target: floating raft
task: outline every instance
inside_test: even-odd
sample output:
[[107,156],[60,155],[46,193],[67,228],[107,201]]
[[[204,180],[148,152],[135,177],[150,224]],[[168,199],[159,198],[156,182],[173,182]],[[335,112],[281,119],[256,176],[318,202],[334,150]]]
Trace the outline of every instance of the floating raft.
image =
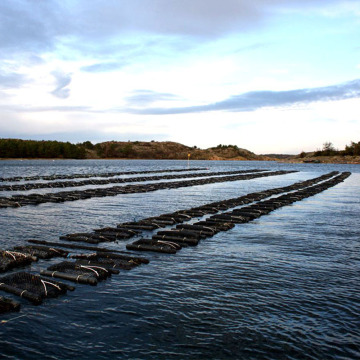
[[72,233],[74,234],[69,234],[61,236],[60,235],[60,240],[72,241],[77,242],[85,242],[91,244],[97,244],[101,242],[109,242],[114,240],[110,237],[104,236],[100,234],[94,233]]
[[19,311],[21,306],[20,303],[17,302],[11,299],[6,298],[2,296],[0,296],[0,314],[12,311]]
[[95,286],[100,281],[105,279],[111,275],[111,271],[103,266],[91,265],[87,265],[81,264],[74,262],[65,261],[51,266],[46,270],[41,270],[40,274],[46,276],[59,278],[79,283],[91,285]]
[[0,185],[0,191],[25,191],[34,189],[51,188],[59,188],[78,187],[90,185],[105,185],[115,183],[119,184],[120,183],[143,182],[163,180],[177,179],[186,178],[193,178],[209,176],[217,176],[235,174],[241,174],[262,172],[266,170],[263,170],[254,169],[252,170],[217,172],[195,173],[177,175],[164,175],[140,177],[122,178],[95,179],[89,179],[80,181],[76,181],[46,182],[48,183],[40,182],[34,183],[18,184]]
[[88,264],[96,264],[100,266],[104,266],[108,268],[120,269],[129,270],[142,264],[147,264],[150,262],[146,259],[136,257],[119,255],[120,254],[98,252],[91,254],[84,254],[74,255],[70,257],[74,259],[78,259],[77,263],[81,263],[84,264],[84,262]]
[[174,254],[179,250],[181,249],[181,246],[177,243],[169,241],[158,240],[150,239],[146,239],[142,238],[130,244],[127,244],[126,247],[128,250],[145,251],[159,252],[161,253]]
[[181,246],[194,246],[198,245],[199,241],[199,239],[188,237],[182,236],[175,232],[169,231],[167,231],[167,235],[159,235],[157,234],[152,236],[152,239],[155,240],[162,241],[179,244]]
[[[271,197],[272,195],[284,192],[283,188],[276,189],[255,194],[252,194],[251,200],[246,201],[240,198],[227,201],[227,206],[238,206],[250,202],[253,198],[262,199],[271,196],[267,200],[260,201],[244,207],[234,209],[230,211],[214,214],[202,221],[192,224],[181,224],[170,230],[163,230],[159,231],[150,239],[141,239],[132,243],[127,245],[127,250],[152,251],[170,253],[174,253],[185,245],[197,246],[200,240],[214,235],[220,231],[225,231],[233,227],[237,224],[246,223],[271,212],[277,209],[288,205],[307,197],[312,196],[333,186],[344,180],[351,173],[345,173],[339,174],[335,172],[311,180],[296,184],[290,189],[296,191],[283,194],[277,197]],[[203,211],[192,211],[185,210],[186,214],[192,216],[204,215]],[[215,208],[212,205],[210,209]]]
[[[82,250],[87,250],[95,252],[109,252],[113,253],[129,255],[129,253],[125,251],[120,251],[112,249],[109,249],[102,247],[89,246],[76,244],[66,243],[52,242],[40,240],[31,239],[27,241],[34,244],[36,244],[47,245],[65,247],[63,248]],[[139,259],[143,259],[145,264],[149,262],[149,260],[148,259],[142,258],[137,258]]]
[[56,257],[67,257],[69,253],[68,251],[62,249],[50,247],[33,245],[29,245],[25,246],[18,246],[14,248],[22,253],[28,254],[39,259],[48,259]]
[[53,281],[43,277],[25,272],[20,272],[12,274],[0,278],[0,290],[22,297],[30,301],[36,305],[41,304],[44,298],[56,297],[67,292],[67,290],[74,290],[74,287],[58,282]]
[[4,272],[13,269],[13,268],[27,265],[35,261],[37,261],[37,258],[27,253],[22,253],[17,251],[9,250],[0,250],[0,272]]
[[[264,177],[288,174],[297,171],[281,171],[248,173],[244,174],[244,171],[239,171],[235,172],[227,172],[233,175],[221,176],[216,176],[204,178],[178,181],[163,182],[117,186],[105,188],[104,187],[91,189],[67,191],[52,193],[40,194],[16,195],[9,197],[0,197],[0,208],[11,207],[17,207],[29,205],[35,205],[43,203],[52,202],[57,203],[67,201],[73,201],[95,197],[115,196],[121,194],[127,194],[148,192],[166,189],[175,189],[185,187],[210,184],[224,182],[247,180]],[[239,175],[233,174],[238,173]]]
[[[254,220],[275,210],[319,193],[339,183],[351,174],[334,172],[316,178],[281,188],[272,189],[198,207],[169,214],[165,214],[128,224],[130,226],[143,226],[145,230],[155,230],[158,232],[150,239],[143,238],[126,246],[128,250],[152,251],[173,254],[184,247],[191,245],[195,246],[202,240],[219,232],[229,230],[236,225]],[[41,271],[42,275],[61,278],[85,284],[96,285],[98,281],[105,279],[111,275],[119,273],[120,269],[129,270],[143,263],[148,263],[148,260],[118,253],[112,253],[106,249],[101,253],[98,248],[75,245],[66,245],[81,249],[86,248],[96,249],[97,253],[81,255],[73,255],[75,262],[64,261],[58,264],[51,266],[46,270]],[[25,298],[36,304],[40,304],[43,298],[56,296],[75,288],[43,277],[23,272],[5,276],[0,279],[0,289]],[[124,234],[131,236],[139,234],[138,230],[127,228],[122,223],[118,227],[97,229],[89,236],[94,239],[103,237],[112,242]],[[3,258],[16,260],[16,254],[20,259],[29,255],[33,259],[51,252],[53,248],[33,246],[15,248],[20,251],[2,251]],[[16,304],[9,305],[9,299],[3,301],[0,297],[0,312],[2,307],[7,311],[16,308]],[[206,214],[211,216],[193,224],[182,223],[195,217],[205,217]],[[157,230],[159,228],[177,224],[175,228],[168,230]],[[51,243],[32,240],[37,244],[50,245]],[[69,234],[73,238],[85,236],[83,234]],[[66,256],[67,251],[61,250],[62,255]],[[54,243],[60,247],[61,243]]]
[[59,175],[61,174],[55,175],[39,176],[17,177],[11,177],[5,178],[1,176],[0,181],[5,182],[5,181],[9,182],[14,181],[24,181],[41,180],[39,179],[47,180],[70,179],[86,178],[97,177],[111,177],[125,175],[145,174],[158,173],[186,172],[195,171],[206,170],[206,168],[188,168],[186,169],[161,169],[155,170],[133,171],[117,172],[97,173],[81,174]]
[[[285,192],[299,190],[300,188],[307,187],[328,179],[340,173],[332,172],[316,178],[297,183],[286,187],[271,189],[256,193],[251,193],[247,195],[236,198],[215,202],[201,206],[160,215],[155,217],[151,217],[137,221],[118,224],[116,228],[106,228],[96,229],[90,233],[70,234],[60,237],[69,241],[86,242],[96,244],[103,242],[114,241],[129,238],[138,235],[143,231],[154,231],[168,226],[185,222],[195,218],[201,218],[209,214],[215,215],[207,219],[206,223],[197,223],[197,225],[207,226],[212,225],[212,231],[223,231],[231,228],[236,223],[245,223],[271,211],[276,204],[264,206],[260,209],[235,209],[231,214],[227,213],[222,213],[230,208],[234,208],[267,198]],[[155,240],[173,241],[181,244],[196,245],[193,240],[188,240],[189,236],[179,236],[180,234],[159,232],[151,238]],[[189,230],[189,224],[183,224],[183,227],[177,226],[177,229]],[[199,235],[211,236],[203,228]],[[198,232],[193,226],[190,231]],[[194,238],[198,239],[198,235]]]

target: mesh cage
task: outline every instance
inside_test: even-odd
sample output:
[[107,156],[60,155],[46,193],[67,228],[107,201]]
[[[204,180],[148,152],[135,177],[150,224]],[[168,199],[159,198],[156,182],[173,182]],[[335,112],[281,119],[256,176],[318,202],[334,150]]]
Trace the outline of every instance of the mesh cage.
[[27,265],[31,263],[32,262],[37,260],[37,258],[30,255],[31,254],[22,253],[17,251],[9,250],[0,250],[0,272],[4,272],[16,267]]
[[29,245],[25,246],[21,246],[15,247],[15,249],[24,253],[26,253],[32,256],[34,256],[40,259],[49,259],[55,257],[68,257],[66,256],[70,253],[69,252],[61,249],[43,246]]
[[126,247],[128,250],[145,251],[160,252],[162,253],[175,254],[177,250],[181,249],[180,245],[173,242],[159,240],[145,239],[141,239],[129,244],[127,244]]
[[141,264],[148,264],[149,260],[145,258],[133,256],[117,254],[116,253],[106,252],[97,251],[96,253],[88,254],[83,254],[73,255],[72,258],[77,259],[81,259],[94,261],[115,267],[126,268],[130,267],[132,268]]
[[109,268],[129,270],[141,264],[141,262],[136,260],[136,257],[134,260],[130,258],[116,257],[115,258],[111,256],[116,254],[103,254],[103,255],[95,253],[96,254],[91,254],[75,255],[71,257],[79,260],[76,261],[77,264],[87,264],[91,265],[91,264],[103,266],[109,269]]
[[40,276],[25,272],[20,272],[12,274],[0,278],[0,289],[8,292],[25,298],[31,301],[36,304],[40,304],[43,298],[52,297],[56,297],[62,294],[66,293],[67,290],[73,290],[74,288],[62,283],[56,282]]
[[111,272],[105,267],[94,265],[84,264],[80,264],[73,262],[65,261],[51,266],[45,271],[41,271],[42,275],[57,277],[73,281],[92,285],[96,285],[98,280],[102,280],[107,278],[107,277],[111,276]]

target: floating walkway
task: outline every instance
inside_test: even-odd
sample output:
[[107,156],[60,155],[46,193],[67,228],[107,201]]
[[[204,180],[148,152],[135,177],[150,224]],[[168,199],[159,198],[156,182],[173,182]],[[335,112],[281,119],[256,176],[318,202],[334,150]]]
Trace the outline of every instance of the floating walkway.
[[276,171],[272,172],[264,172],[252,174],[223,176],[181,181],[165,182],[145,184],[128,185],[124,186],[118,186],[107,188],[95,188],[93,189],[66,191],[54,193],[21,195],[14,195],[10,197],[0,197],[0,208],[15,207],[20,207],[28,205],[36,205],[50,202],[57,203],[80,200],[96,197],[100,197],[115,196],[121,194],[128,194],[149,192],[166,189],[174,189],[192,186],[234,181],[247,180],[263,177],[281,175],[292,173],[297,171]]
[[[267,214],[277,209],[317,194],[345,180],[351,174],[347,172],[342,173],[332,172],[316,178],[300,182],[284,187],[271,189],[223,201],[215,202],[198,207],[145,219],[138,222],[120,224],[116,227],[97,229],[91,234],[101,234],[109,241],[116,241],[119,228],[121,233],[125,229],[135,232],[133,236],[139,236],[142,231],[156,231],[152,238],[141,238],[125,246],[129,250],[158,252],[173,254],[185,247],[198,245],[204,240],[220,232],[229,230],[239,224],[246,223]],[[59,247],[82,249],[96,249],[96,252],[88,254],[76,254],[71,256],[71,260],[62,261],[49,267],[45,270],[41,270],[40,275],[23,272],[13,273],[0,278],[0,289],[9,293],[26,299],[37,305],[41,303],[45,298],[56,297],[64,294],[69,290],[74,290],[73,286],[55,281],[51,278],[57,278],[81,284],[86,284],[94,286],[99,282],[123,270],[130,270],[149,261],[141,257],[133,256],[130,252],[125,255],[111,250],[103,251],[96,247],[89,247],[82,245],[54,243]],[[18,310],[20,304],[10,299],[0,298],[0,312]],[[30,245],[23,248],[18,247],[19,251],[26,249],[30,257],[35,257],[38,246]],[[53,252],[54,256],[65,257],[66,251],[61,252]],[[16,250],[3,250],[4,258],[8,258],[7,251],[13,254]],[[191,222],[197,217],[198,222]],[[49,245],[51,243],[41,242]]]

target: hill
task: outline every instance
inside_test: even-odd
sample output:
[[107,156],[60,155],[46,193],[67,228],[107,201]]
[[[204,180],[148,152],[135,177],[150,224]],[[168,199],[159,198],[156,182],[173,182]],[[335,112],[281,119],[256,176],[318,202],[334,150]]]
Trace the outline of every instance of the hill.
[[283,162],[301,163],[332,163],[355,164],[360,164],[360,142],[352,142],[344,147],[346,148],[342,150],[336,150],[331,142],[324,142],[322,150],[318,150],[311,152],[302,152],[298,155],[291,158],[286,159],[282,159]]
[[240,148],[235,145],[221,145],[206,149],[200,149],[195,146],[191,147],[178,143],[169,141],[161,142],[154,141],[148,142],[137,141],[131,142],[122,142],[112,141],[100,143],[95,145],[88,141],[76,144],[72,144],[68,142],[50,141],[41,141],[14,139],[0,139],[0,158],[9,158],[68,159],[175,159],[188,159],[188,153],[192,160],[274,160],[269,157],[255,154],[248,150]]
[[206,149],[200,149],[196,147],[189,147],[179,143],[167,141],[163,142],[152,141],[148,142],[134,141],[136,142],[118,142],[113,141],[96,144],[93,149],[87,149],[86,158],[117,158],[140,159],[187,159],[189,153],[192,160],[268,160],[269,158],[265,156],[259,156],[248,150],[239,148],[235,145],[220,145]]

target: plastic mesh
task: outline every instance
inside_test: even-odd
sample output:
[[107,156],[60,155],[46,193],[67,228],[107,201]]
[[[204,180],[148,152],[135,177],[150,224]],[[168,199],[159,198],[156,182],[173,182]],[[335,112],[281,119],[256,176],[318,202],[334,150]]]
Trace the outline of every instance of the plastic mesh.
[[65,261],[58,264],[53,265],[48,268],[49,271],[53,271],[65,273],[75,275],[87,275],[95,278],[101,280],[106,278],[112,274],[104,267],[104,268],[96,266],[78,264],[74,262]]
[[11,269],[15,267],[27,265],[34,261],[36,261],[36,258],[28,254],[22,253],[17,251],[7,250],[0,250],[0,272],[4,272]]
[[49,259],[55,257],[65,257],[67,256],[69,252],[61,249],[42,246],[29,245],[27,246],[19,246],[14,248],[24,253],[27,253],[38,258],[43,259]]
[[139,259],[135,258],[125,257],[120,256],[116,257],[116,254],[100,254],[94,253],[96,254],[78,255],[73,256],[73,258],[78,259],[77,263],[80,263],[80,261],[88,261],[89,263],[94,262],[99,263],[97,264],[102,264],[106,267],[124,269],[129,270],[141,264],[142,263]]
[[46,297],[56,297],[61,294],[66,293],[67,288],[66,285],[32,274],[25,272],[19,272],[0,278],[0,284],[5,284],[22,291],[26,290],[43,298]]

